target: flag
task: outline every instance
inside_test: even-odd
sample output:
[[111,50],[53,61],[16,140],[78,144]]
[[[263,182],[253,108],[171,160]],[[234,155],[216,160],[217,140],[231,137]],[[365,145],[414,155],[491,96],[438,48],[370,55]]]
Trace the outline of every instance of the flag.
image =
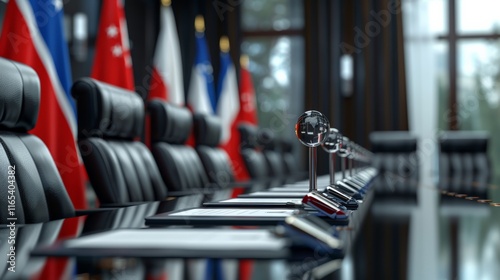
[[17,0],[10,1],[7,5],[0,42],[0,56],[28,65],[34,69],[39,76],[41,93],[40,110],[36,126],[30,133],[37,135],[47,146],[55,162],[64,184],[75,208],[82,209],[87,207],[85,188],[81,174],[82,163],[76,147],[76,114],[74,102],[70,94],[71,78],[68,49],[65,41],[62,23],[63,19],[62,1],[40,0],[34,1]]
[[[185,98],[182,72],[183,74],[180,49],[175,20],[170,0],[162,0],[162,4],[160,10],[160,30],[157,41],[153,62],[153,68],[151,74],[152,75],[149,87],[148,101],[157,98],[179,106],[184,106],[185,102]],[[146,114],[145,125],[144,140],[147,146],[151,148],[151,123],[149,114]]]
[[256,98],[250,71],[248,70],[249,64],[249,59],[247,55],[242,55],[240,62],[241,67],[240,74],[240,111],[238,117],[238,122],[247,122],[256,125],[258,125]]
[[98,30],[98,35],[96,41],[96,48],[93,67],[91,77],[95,79],[127,89],[134,90],[134,81],[132,67],[132,61],[130,55],[129,43],[127,27],[124,10],[122,5],[121,0],[106,0],[102,2],[100,20]]
[[[28,65],[35,70],[40,80],[40,109],[36,127],[29,132],[38,136],[47,146],[54,160],[73,205],[77,209],[83,209],[87,208],[86,194],[82,174],[83,166],[76,145],[76,116],[75,105],[70,95],[71,77],[68,49],[63,34],[63,6],[62,1],[48,0],[11,0],[7,5],[2,32],[0,36],[0,56]],[[50,260],[46,261],[43,269],[35,279],[57,279],[70,278],[72,263],[65,260]],[[78,233],[78,227],[63,227],[59,233],[57,238],[75,237]]]
[[[218,100],[216,113],[220,117],[222,129],[221,146],[227,153],[231,161],[235,177],[238,181],[250,179],[239,149],[241,140],[238,128],[238,115],[240,111],[240,102],[238,94],[238,86],[235,68],[231,60],[229,52],[229,41],[225,36],[220,39],[221,52],[220,57],[220,70],[218,88]],[[244,190],[238,188],[233,192],[233,196],[240,194]]]
[[182,69],[181,54],[174,15],[169,0],[164,0],[160,10],[160,31],[158,37],[154,56],[152,76],[149,91],[148,99],[158,98],[183,107],[185,103]]
[[193,112],[198,113],[214,114],[216,109],[216,98],[214,88],[213,69],[210,60],[208,48],[204,33],[204,24],[202,16],[197,16],[195,21],[196,33],[196,50],[195,63],[192,70],[189,92],[188,93],[188,105]]
[[[229,42],[227,37],[223,36],[220,41],[221,48],[220,59],[220,71],[217,95],[218,97],[216,114],[221,118],[222,129],[221,144],[225,148],[233,138],[232,127],[235,123],[240,109],[240,105],[238,93],[238,85],[236,76],[236,72],[229,53]],[[237,146],[240,144],[236,142]]]

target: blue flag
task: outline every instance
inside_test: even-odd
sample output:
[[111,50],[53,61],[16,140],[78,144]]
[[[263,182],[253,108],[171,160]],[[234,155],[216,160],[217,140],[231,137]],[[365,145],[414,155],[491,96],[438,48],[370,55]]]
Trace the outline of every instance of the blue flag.
[[196,32],[196,51],[195,62],[192,73],[190,87],[188,95],[188,104],[193,111],[199,113],[203,113],[214,114],[216,107],[216,97],[214,87],[213,69],[211,63],[208,48],[204,34],[201,32]]

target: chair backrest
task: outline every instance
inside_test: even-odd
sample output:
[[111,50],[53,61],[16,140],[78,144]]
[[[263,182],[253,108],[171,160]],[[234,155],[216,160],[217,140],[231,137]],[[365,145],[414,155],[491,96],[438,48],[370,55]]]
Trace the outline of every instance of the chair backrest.
[[144,103],[137,93],[88,78],[84,78],[75,82],[72,88],[72,95],[77,99],[79,147],[90,181],[100,202],[104,204],[118,204],[132,202],[163,200],[167,194],[167,189],[160,175],[158,168],[150,151],[143,143],[133,140],[139,137],[143,129],[144,121]]
[[[235,178],[231,161],[226,151],[219,147],[222,132],[220,119],[216,116],[204,114],[194,114],[194,131],[196,143],[196,150],[202,162],[209,180],[212,183],[224,188],[228,186],[228,184],[234,182]],[[233,151],[238,153],[240,151]]]
[[270,175],[269,169],[264,154],[262,153],[260,145],[258,141],[258,129],[255,125],[248,123],[243,122],[238,125],[238,129],[240,133],[241,137],[241,142],[240,146],[241,152],[242,157],[250,176],[254,180],[259,181],[263,181],[268,179]]
[[487,155],[489,136],[488,132],[478,131],[446,131],[441,134],[439,138],[440,157],[439,158],[439,173],[441,186],[447,185],[447,188],[454,188],[458,191],[460,186],[471,189],[467,193],[473,193],[472,186],[473,184],[477,186],[475,189],[485,188],[491,177],[491,165]]
[[268,175],[272,180],[274,185],[280,185],[286,181],[286,168],[285,163],[283,159],[280,146],[272,131],[266,129],[262,129],[258,135],[257,139],[259,143],[263,149],[262,151],[268,167]]
[[417,138],[406,131],[384,131],[382,132],[374,132],[370,134],[370,138],[372,149],[371,149],[374,154],[373,165],[382,173],[389,172],[404,178],[418,179]]
[[381,193],[408,195],[415,196],[419,177],[419,160],[417,154],[417,138],[407,131],[381,131],[370,133],[370,139],[373,153],[372,164],[378,171],[381,176],[378,178],[377,182],[382,182],[376,184],[376,190]]
[[[0,181],[2,185],[0,189],[0,224],[8,223],[7,217],[17,217],[16,223],[37,223],[74,216],[74,208],[63,184],[59,173],[49,151],[43,142],[37,137],[26,132],[35,127],[38,116],[40,101],[40,85],[38,77],[34,70],[24,65],[0,58],[0,171]],[[15,201],[15,216],[11,216],[7,207]]]
[[290,176],[296,176],[300,172],[295,158],[293,154],[293,146],[291,142],[288,139],[282,138],[280,142],[283,161],[284,163],[286,174]]
[[148,109],[151,119],[151,132],[152,152],[159,168],[163,179],[169,188],[169,190],[180,191],[185,191],[205,188],[209,182],[202,163],[194,148],[185,144],[191,132],[193,121],[191,112],[186,108],[179,107],[168,103],[158,99],[155,99],[148,103]]

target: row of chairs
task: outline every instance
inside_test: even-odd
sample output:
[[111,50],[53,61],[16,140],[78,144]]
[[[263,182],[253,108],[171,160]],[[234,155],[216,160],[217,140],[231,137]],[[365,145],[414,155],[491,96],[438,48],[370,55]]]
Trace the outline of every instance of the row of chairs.
[[[135,93],[88,78],[75,81],[71,91],[77,102],[78,116],[78,145],[92,186],[102,206],[124,206],[140,202],[164,200],[168,196],[178,196],[195,193],[218,192],[228,197],[228,190],[237,185],[253,186],[277,184],[296,174],[290,148],[276,150],[277,141],[269,134],[259,135],[257,127],[247,124],[241,125],[242,143],[241,150],[247,168],[252,178],[251,182],[246,184],[236,183],[229,157],[219,146],[221,127],[218,119],[214,116],[191,114],[188,109],[178,107],[159,100],[154,100],[146,105],[151,121],[151,149],[138,140],[143,131],[145,120],[145,107],[142,99]],[[3,90],[0,106],[0,164],[3,171],[10,165],[15,165],[17,169],[16,215],[19,223],[35,223],[75,216],[75,211],[49,151],[40,139],[27,133],[36,124],[40,102],[40,84],[36,73],[29,67],[0,58],[0,67],[3,71],[0,80]],[[196,149],[185,144],[193,129],[196,140]],[[7,205],[7,189],[1,189],[0,204]],[[5,224],[8,217],[6,211],[0,211],[0,223]],[[7,173],[1,172],[0,180],[7,182]],[[267,148],[262,148],[262,142],[269,144]]]
[[[487,197],[487,184],[492,178],[492,166],[487,154],[489,138],[488,133],[481,131],[447,131],[441,133],[438,138],[439,158],[438,162],[439,188],[443,191],[462,193],[483,197]],[[418,138],[408,132],[396,131],[388,132],[375,132],[370,135],[371,144],[374,155],[373,164],[379,171],[381,175],[376,183],[376,189],[380,194],[393,195],[414,196],[419,178],[420,166],[419,154],[434,152],[425,146],[419,151],[417,147]]]
[[[115,212],[123,217],[114,217],[110,228],[142,226],[143,218],[155,212],[155,207],[141,209],[141,202],[165,200],[166,196],[172,196],[198,193],[202,194],[224,192],[236,185],[227,154],[217,147],[220,137],[220,124],[211,116],[198,115],[192,116],[188,110],[156,100],[147,105],[151,121],[151,148],[138,140],[143,128],[145,110],[143,102],[137,94],[87,78],[78,81],[73,85],[72,93],[77,101],[78,115],[78,146],[92,185],[102,205],[107,206],[131,206],[118,209],[135,209],[143,213],[127,215],[126,210]],[[34,71],[28,67],[0,58],[0,69],[6,73],[0,76],[0,84],[5,92],[0,95],[0,164],[4,171],[11,165],[16,166],[16,212],[17,224],[26,224],[18,228],[19,237],[29,232],[30,244],[23,238],[23,243],[17,251],[19,255],[28,256],[33,246],[52,243],[63,232],[64,224],[82,218],[65,219],[82,214],[75,210],[60,177],[51,155],[41,140],[27,132],[35,126],[40,102],[40,85]],[[255,181],[266,187],[285,182],[287,178],[296,175],[292,158],[290,147],[249,125],[243,125],[240,130],[243,136],[242,154],[252,178],[251,186]],[[193,124],[197,142],[196,149],[184,144],[192,129]],[[5,189],[1,189],[0,205],[7,205],[9,196]],[[0,224],[8,224],[8,214],[3,208],[0,212]],[[51,227],[46,230],[32,231],[40,222]],[[84,226],[97,226],[102,219],[95,221],[88,219]],[[0,180],[8,182],[8,173],[0,172]],[[4,253],[7,243],[1,243],[0,251]],[[198,205],[185,205],[184,209]],[[226,178],[222,181],[220,171]],[[25,275],[30,275],[32,270],[28,270]]]

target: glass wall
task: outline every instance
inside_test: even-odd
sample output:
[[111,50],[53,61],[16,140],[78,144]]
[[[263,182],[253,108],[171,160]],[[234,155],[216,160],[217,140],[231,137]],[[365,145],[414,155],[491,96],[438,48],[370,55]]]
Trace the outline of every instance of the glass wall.
[[[435,144],[440,131],[453,129],[464,130],[482,130],[490,132],[490,140],[488,149],[489,157],[493,166],[494,176],[488,189],[490,199],[497,202],[500,198],[500,190],[497,185],[500,181],[500,82],[500,17],[498,13],[500,2],[493,0],[403,0],[403,8],[405,24],[405,49],[408,74],[410,112],[414,131],[427,142]],[[486,205],[465,208],[461,212],[456,208],[448,208],[437,200],[430,204],[431,196],[419,196],[420,207],[418,217],[430,217],[423,212],[430,209],[439,214],[437,223],[422,222],[418,227],[427,229],[414,235],[413,252],[414,260],[410,260],[410,264],[427,263],[425,271],[413,270],[410,274],[415,279],[425,279],[426,270],[435,269],[432,275],[437,275],[436,279],[494,279],[499,273],[493,263],[497,263],[500,255],[498,250],[500,226],[498,218],[499,208]],[[418,244],[438,244],[439,259],[419,261],[419,256],[424,259],[425,254],[418,251]],[[437,167],[436,151],[424,153],[420,155],[432,155],[425,164]],[[438,227],[437,238],[428,234],[434,230],[434,225]]]

